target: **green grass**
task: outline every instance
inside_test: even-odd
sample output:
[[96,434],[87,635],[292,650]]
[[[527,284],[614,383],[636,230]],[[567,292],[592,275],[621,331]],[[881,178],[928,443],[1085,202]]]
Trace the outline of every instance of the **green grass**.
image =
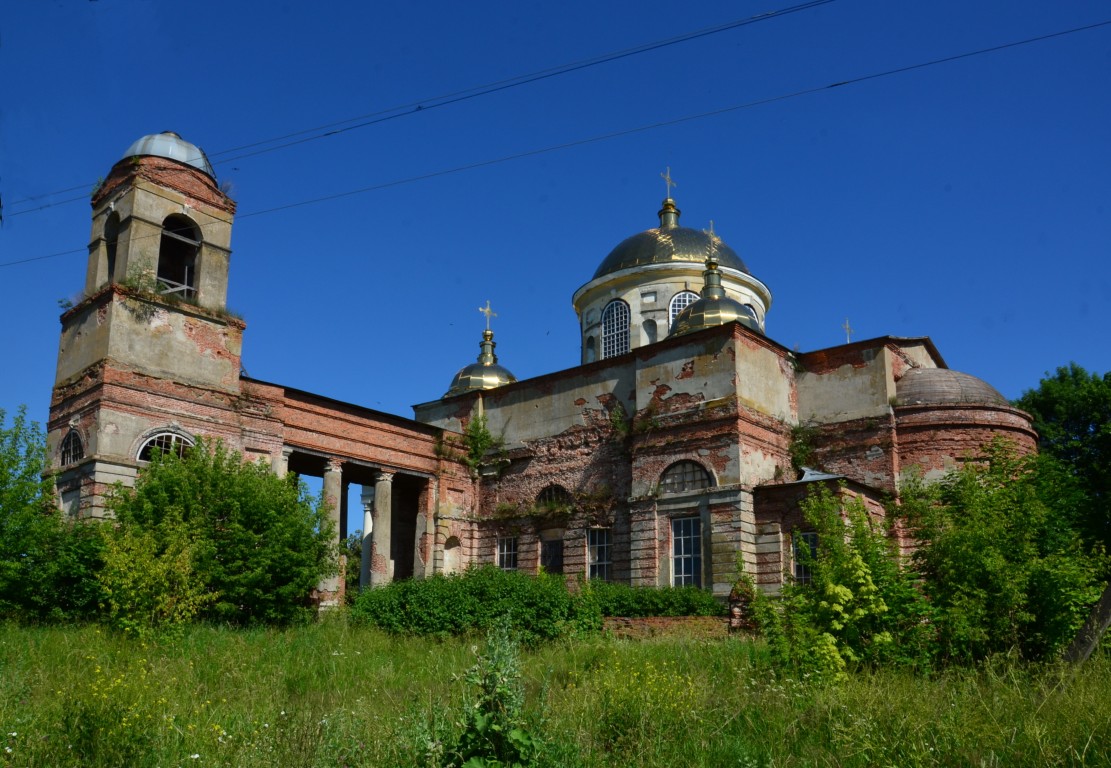
[[[523,661],[530,726],[545,743],[544,764],[555,766],[1000,766],[1111,765],[1111,661],[1104,654],[1080,669],[1022,665],[1006,661],[924,677],[893,671],[855,674],[839,685],[819,686],[775,673],[761,644],[743,640],[657,639],[630,643],[602,638],[549,644],[525,654]],[[479,639],[443,641],[397,638],[336,620],[298,629],[241,631],[192,626],[175,639],[146,644],[96,628],[24,628],[0,624],[0,766],[419,766],[428,741],[448,736],[459,720],[464,686],[458,677],[473,664]]]

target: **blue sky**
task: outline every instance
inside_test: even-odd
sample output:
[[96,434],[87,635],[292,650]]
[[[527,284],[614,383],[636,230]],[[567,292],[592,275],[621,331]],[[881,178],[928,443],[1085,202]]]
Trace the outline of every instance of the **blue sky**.
[[[1110,20],[1106,2],[892,2],[839,0],[441,107],[435,97],[667,39],[792,5],[749,2],[377,3],[240,3],[11,0],[0,11],[0,67],[5,74],[0,109],[0,325],[3,329],[0,409],[27,403],[34,418],[45,420],[57,353],[59,303],[82,290],[90,226],[88,192],[139,135],[171,129],[207,150],[238,203],[228,305],[247,319],[243,363],[249,375],[410,417],[410,404],[439,398],[456,370],[476,357],[484,320],[476,308],[491,300],[500,360],[522,379],[573,366],[579,359],[577,322],[569,300],[613,246],[629,235],[656,225],[664,168],[670,166],[685,226],[714,228],[773,292],[767,335],[788,347],[809,350],[842,343],[847,316],[857,337],[930,335],[952,368],[981,376],[1012,398],[1070,359],[1101,373],[1111,367],[1111,25],[834,88],[823,86]],[[228,150],[416,102],[425,110],[253,156]],[[449,173],[443,172],[813,89],[812,93]],[[270,209],[382,184],[378,189],[265,214]]]

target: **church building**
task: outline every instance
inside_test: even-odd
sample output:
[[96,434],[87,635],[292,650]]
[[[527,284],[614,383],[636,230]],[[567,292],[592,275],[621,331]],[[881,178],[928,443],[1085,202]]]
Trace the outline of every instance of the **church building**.
[[[277,472],[320,476],[340,535],[363,530],[363,585],[455,572],[475,563],[642,585],[696,585],[727,596],[739,565],[768,591],[801,574],[793,552],[812,541],[798,505],[815,482],[860,499],[877,516],[908,472],[936,478],[999,435],[1030,451],[1037,440],[1029,419],[983,380],[950,370],[929,338],[882,337],[809,352],[793,352],[767,336],[772,292],[714,232],[683,227],[675,199],[664,199],[656,226],[627,238],[609,251],[600,243],[598,269],[571,297],[581,330],[581,365],[519,382],[499,361],[488,323],[477,360],[456,373],[439,400],[415,406],[412,420],[246,376],[239,365],[245,323],[226,309],[235,203],[223,193],[202,150],[168,131],[143,137],[129,147],[94,195],[84,297],[64,314],[48,428],[48,444],[62,508],[74,516],[104,517],[106,495],[115,482],[130,484],[155,450],[179,451],[202,437],[221,440],[249,460],[265,461]],[[345,492],[352,482],[364,486],[364,506],[352,519]],[[323,604],[340,599],[341,583],[333,578],[320,586]]]

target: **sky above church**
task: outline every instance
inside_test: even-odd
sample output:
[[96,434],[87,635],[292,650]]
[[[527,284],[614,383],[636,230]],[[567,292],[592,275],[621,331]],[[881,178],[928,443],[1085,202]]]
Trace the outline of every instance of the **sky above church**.
[[844,343],[846,318],[855,341],[885,335],[931,337],[950,367],[984,378],[1012,399],[1069,360],[1101,373],[1111,367],[1111,6],[1100,1],[766,2],[375,2],[170,3],[111,0],[11,0],[0,7],[0,200],[1,409],[27,404],[33,417],[45,421],[56,362],[61,301],[77,299],[83,287],[90,230],[89,193],[137,137],[170,129],[204,148],[238,204],[228,304],[247,321],[242,362],[248,375],[401,415],[445,392],[456,370],[477,358],[486,300],[491,301],[499,361],[523,379],[578,365],[581,344],[571,296],[624,237],[655,226],[669,167],[683,226],[714,229],[773,292],[766,333],[785,347],[807,351]]

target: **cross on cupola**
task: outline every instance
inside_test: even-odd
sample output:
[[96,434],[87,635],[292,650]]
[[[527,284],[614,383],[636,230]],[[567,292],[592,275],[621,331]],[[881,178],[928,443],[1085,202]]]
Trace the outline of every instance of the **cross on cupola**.
[[487,300],[485,307],[478,308],[479,312],[485,315],[486,319],[486,329],[487,331],[491,330],[490,323],[491,318],[498,315],[493,311],[489,300]]
[[677,186],[677,184],[672,178],[670,174],[670,168],[668,165],[665,172],[659,175],[665,180],[666,190],[666,198],[671,199],[671,188]]

